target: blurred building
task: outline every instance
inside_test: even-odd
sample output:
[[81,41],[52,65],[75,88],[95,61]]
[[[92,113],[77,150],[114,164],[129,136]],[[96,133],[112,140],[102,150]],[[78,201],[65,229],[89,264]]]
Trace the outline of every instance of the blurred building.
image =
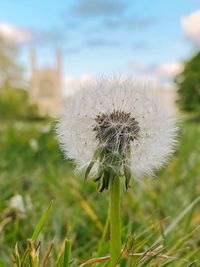
[[[31,72],[30,95],[29,93],[30,102],[38,105],[40,114],[44,116],[55,117],[59,115],[63,100],[66,102],[71,100],[70,96],[65,96],[62,92],[62,72],[61,70],[62,60],[60,51],[57,50],[55,54],[55,65],[50,68],[38,68],[36,61],[36,56],[34,51],[31,52]],[[167,108],[170,113],[173,114],[177,112],[175,103],[176,99],[176,94],[175,90],[172,86],[168,88],[162,84],[156,83],[150,86],[151,93],[154,94],[157,100],[158,101]],[[79,88],[81,84],[87,83],[88,79],[84,80],[77,79],[70,82],[72,83],[65,83],[68,93],[70,90],[73,92]],[[93,79],[89,78],[93,81]]]
[[38,105],[41,115],[54,117],[58,115],[60,108],[62,100],[62,90],[61,85],[62,87],[61,66],[61,54],[58,50],[55,55],[55,66],[50,68],[37,68],[36,57],[34,50],[31,53],[31,75],[30,92],[29,97],[30,95],[30,102]]

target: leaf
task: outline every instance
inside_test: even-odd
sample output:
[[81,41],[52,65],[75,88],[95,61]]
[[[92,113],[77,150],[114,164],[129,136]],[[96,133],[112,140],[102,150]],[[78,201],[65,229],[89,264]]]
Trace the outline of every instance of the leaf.
[[105,188],[107,190],[109,186],[109,183],[110,175],[109,171],[105,170],[104,171],[103,176],[103,180],[99,190],[99,192],[103,192]]
[[128,190],[130,186],[129,185],[130,180],[132,176],[131,173],[130,167],[126,164],[124,166],[124,170],[125,182],[125,186],[127,190]]
[[85,174],[84,179],[87,180],[91,170],[95,163],[95,162],[93,159],[88,166],[85,172]]
[[102,147],[100,147],[96,149],[94,153],[93,159],[92,160],[89,164],[85,172],[85,177],[84,175],[85,180],[87,180],[91,170],[93,167],[96,161],[100,155],[102,151]]

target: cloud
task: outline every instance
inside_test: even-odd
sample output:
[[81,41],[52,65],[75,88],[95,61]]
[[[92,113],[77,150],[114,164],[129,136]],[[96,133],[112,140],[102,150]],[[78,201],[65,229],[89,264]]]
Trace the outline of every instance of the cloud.
[[172,78],[176,76],[177,74],[181,72],[183,67],[181,63],[177,63],[173,62],[175,63],[165,63],[160,65],[156,68],[155,69],[155,74],[156,74],[162,78]]
[[181,22],[182,27],[186,37],[188,38],[195,43],[195,44],[200,45],[200,10],[198,10],[194,12],[187,16],[182,17]]
[[134,72],[135,74],[139,76],[143,76],[143,75],[147,76],[155,74],[156,71],[155,71],[158,67],[158,65],[156,64],[147,64],[140,62],[131,62],[127,65],[129,70]]
[[0,36],[10,41],[15,42],[19,44],[28,43],[32,41],[33,37],[32,33],[29,31],[21,28],[15,27],[15,26],[8,23],[3,23],[5,22],[1,23],[0,24]]
[[145,73],[147,72],[147,68],[148,68],[145,64],[137,62],[132,62],[127,65],[129,66],[127,66],[129,70],[132,70],[137,73]]
[[102,16],[109,15],[118,15],[123,14],[126,8],[126,4],[125,1],[121,0],[100,0],[102,1],[96,0],[79,0],[73,8],[73,12],[77,15],[84,17]]
[[172,82],[173,78],[179,73],[182,71],[183,67],[184,66],[180,63],[176,62],[165,63],[158,65],[154,64],[150,65],[146,65],[141,63],[133,62],[132,62],[128,64],[129,71],[130,70],[132,70],[136,76],[143,78],[146,77],[144,78],[152,79],[159,82],[160,83],[168,84]]
[[36,44],[41,46],[44,45],[44,46],[54,44],[61,44],[65,41],[66,37],[65,33],[62,32],[58,29],[52,29],[48,31],[37,31],[33,29],[27,29],[21,28],[11,24],[4,22],[0,23],[0,37],[4,38],[6,40],[19,44]]
[[82,75],[78,77],[67,75],[64,77],[63,84],[64,92],[63,92],[66,97],[72,96],[78,89],[86,83],[94,81],[94,78],[89,74],[82,74]]

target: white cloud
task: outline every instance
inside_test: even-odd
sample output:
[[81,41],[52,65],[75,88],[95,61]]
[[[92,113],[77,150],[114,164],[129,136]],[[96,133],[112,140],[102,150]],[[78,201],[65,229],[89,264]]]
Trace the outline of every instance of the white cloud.
[[64,90],[63,92],[65,96],[70,96],[74,94],[80,87],[82,85],[89,82],[94,81],[94,78],[89,74],[82,74],[82,75],[78,77],[66,75],[64,78],[63,83],[64,83],[63,86]]
[[181,63],[175,62],[164,63],[159,65],[147,65],[140,63],[133,62],[128,65],[129,69],[130,67],[129,72],[131,69],[131,74],[133,71],[135,75],[143,78],[144,77],[148,77],[148,79],[150,78],[154,80],[157,80],[163,82],[167,82],[167,83],[171,82],[174,77],[179,73],[181,72],[183,67]]
[[27,30],[26,30],[16,27],[13,25],[6,23],[2,22],[4,23],[0,23],[0,36],[10,41],[12,41],[18,43],[26,43],[31,41],[33,37],[31,32],[30,32]]
[[128,64],[128,68],[132,69],[133,70],[137,73],[142,73],[147,72],[147,66],[145,64],[138,62],[132,62]]
[[187,16],[182,17],[181,22],[182,27],[184,32],[186,36],[187,37],[195,43],[200,45],[200,10],[198,10],[194,12]]
[[155,74],[162,78],[172,78],[177,75],[177,74],[181,72],[182,68],[182,64],[181,63],[177,63],[173,62],[175,63],[165,63],[158,66],[155,70]]

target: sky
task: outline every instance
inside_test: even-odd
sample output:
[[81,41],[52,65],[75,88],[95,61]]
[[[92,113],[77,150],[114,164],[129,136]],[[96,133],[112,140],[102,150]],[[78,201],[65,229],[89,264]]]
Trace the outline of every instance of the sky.
[[170,0],[166,1],[152,0],[63,0],[56,1],[48,0],[39,1],[35,0],[0,0],[0,35],[17,43],[21,48],[21,59],[29,74],[29,56],[31,48],[37,51],[38,65],[41,67],[53,64],[55,51],[58,47],[61,51],[63,56],[63,75],[66,85],[77,86],[80,81],[92,79],[96,76],[118,74],[151,79],[163,84],[171,84],[173,77],[182,69],[182,62],[191,56],[200,45],[200,0]]

